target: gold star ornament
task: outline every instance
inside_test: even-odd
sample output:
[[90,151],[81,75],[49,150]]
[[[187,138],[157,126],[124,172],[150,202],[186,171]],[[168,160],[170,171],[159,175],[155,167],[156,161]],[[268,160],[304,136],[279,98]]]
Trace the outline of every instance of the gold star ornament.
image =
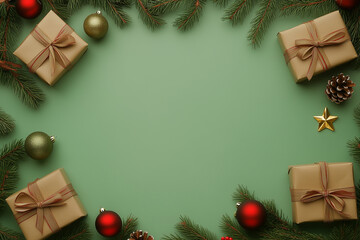
[[330,131],[334,131],[335,130],[333,124],[334,121],[338,119],[338,116],[332,116],[330,115],[328,110],[326,106],[322,115],[323,116],[314,116],[314,119],[319,123],[318,130],[319,132],[325,129],[326,128],[332,130]]

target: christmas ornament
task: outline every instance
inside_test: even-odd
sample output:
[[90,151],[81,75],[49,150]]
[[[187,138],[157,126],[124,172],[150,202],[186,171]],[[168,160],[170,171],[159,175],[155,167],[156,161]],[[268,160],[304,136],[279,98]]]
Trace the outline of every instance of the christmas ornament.
[[314,116],[314,119],[319,123],[318,130],[319,132],[325,129],[326,128],[332,130],[330,131],[334,131],[335,130],[333,124],[334,121],[338,119],[338,116],[332,116],[330,115],[328,110],[326,106],[322,115],[323,116]]
[[355,82],[351,81],[349,76],[345,76],[342,72],[340,74],[336,76],[332,76],[331,80],[328,80],[328,83],[325,92],[328,98],[333,102],[337,104],[339,104],[344,101],[345,101],[350,98],[351,98],[353,91],[354,93],[353,87],[355,87]]
[[235,216],[240,225],[244,228],[250,230],[255,229],[260,227],[265,223],[266,217],[266,212],[265,207],[259,202],[254,200],[250,200],[242,203],[237,203],[237,210]]
[[137,231],[130,234],[130,238],[127,240],[154,240],[154,237],[150,235],[148,235],[148,232],[144,232],[141,230],[137,230]]
[[359,0],[336,0],[337,5],[342,8],[345,9],[349,10],[353,9],[359,4]]
[[16,10],[19,15],[24,18],[28,19],[32,19],[37,17],[41,13],[42,9],[42,5],[40,1],[38,0],[17,0],[15,4]]
[[97,217],[95,222],[96,230],[103,236],[108,237],[112,237],[118,234],[120,231],[122,227],[122,221],[119,215],[116,213],[112,211],[108,211],[101,207],[100,212],[100,213]]
[[83,25],[84,29],[84,30],[88,36],[93,37],[91,38],[99,39],[104,37],[108,30],[108,22],[105,17],[101,14],[101,11],[97,11],[97,12],[88,16],[85,20]]
[[221,237],[221,240],[233,240],[233,238],[229,237]]
[[52,152],[53,148],[53,144],[55,141],[55,137],[51,136],[51,137],[45,133],[43,132],[33,132],[26,138],[25,143],[25,150],[28,155],[32,158],[38,160],[42,160],[48,157]]

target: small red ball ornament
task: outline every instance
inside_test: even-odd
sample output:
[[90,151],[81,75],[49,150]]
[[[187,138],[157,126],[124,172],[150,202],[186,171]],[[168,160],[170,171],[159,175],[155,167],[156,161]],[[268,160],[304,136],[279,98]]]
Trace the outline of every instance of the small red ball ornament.
[[353,9],[358,5],[360,1],[358,0],[336,0],[337,5],[342,8],[345,9],[349,10]]
[[102,236],[108,237],[112,237],[118,234],[120,231],[122,227],[122,221],[119,215],[116,213],[112,211],[106,211],[103,207],[100,211],[100,213],[96,219],[95,223],[96,229]]
[[36,17],[41,14],[42,9],[42,5],[40,1],[38,0],[17,0],[15,4],[17,13],[22,17],[24,18],[31,19]]
[[233,238],[229,237],[221,237],[221,240],[233,240]]
[[265,207],[259,202],[254,200],[250,200],[242,203],[237,203],[237,210],[235,216],[240,225],[244,228],[250,230],[256,229],[260,227],[265,223],[266,217],[266,212]]

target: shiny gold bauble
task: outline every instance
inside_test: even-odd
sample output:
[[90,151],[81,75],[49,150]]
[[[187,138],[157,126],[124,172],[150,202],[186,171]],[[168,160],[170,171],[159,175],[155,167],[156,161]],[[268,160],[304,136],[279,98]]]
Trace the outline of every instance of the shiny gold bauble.
[[55,138],[50,136],[43,132],[34,132],[27,137],[25,141],[25,150],[28,155],[32,158],[38,160],[42,160],[48,157],[51,153],[53,149],[53,144],[55,140]]
[[88,16],[85,20],[83,26],[84,26],[84,30],[88,36],[97,39],[103,38],[106,34],[108,30],[108,22],[104,16],[103,17],[100,11],[97,11],[97,12]]

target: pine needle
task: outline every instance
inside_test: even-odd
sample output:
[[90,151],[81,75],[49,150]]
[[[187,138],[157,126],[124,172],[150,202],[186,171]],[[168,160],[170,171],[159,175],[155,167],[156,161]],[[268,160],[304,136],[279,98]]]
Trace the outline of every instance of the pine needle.
[[165,21],[159,17],[158,13],[155,12],[150,10],[151,6],[147,0],[134,0],[137,10],[138,8],[140,18],[142,19],[143,23],[151,29],[154,30],[165,24]]
[[220,226],[223,232],[226,236],[230,236],[234,239],[243,240],[247,240],[249,239],[244,230],[238,223],[233,216],[231,219],[231,217],[227,215],[223,215],[222,219],[221,224]]
[[92,234],[91,233],[85,217],[78,220],[73,223],[62,229],[58,232],[46,239],[51,240],[86,240],[91,239]]
[[186,8],[185,12],[175,19],[174,25],[179,29],[177,30],[186,31],[192,28],[196,22],[198,22],[203,11],[203,7],[205,6],[207,0],[189,0],[189,4],[186,7]]
[[25,240],[25,239],[22,233],[14,231],[6,227],[4,227],[0,225],[0,240]]
[[15,127],[15,123],[13,119],[12,119],[10,115],[6,114],[5,112],[0,109],[0,135],[4,135],[8,134],[13,131]]
[[163,14],[171,12],[176,10],[187,0],[153,0],[151,4],[149,10],[151,12],[155,14],[163,15]]
[[255,0],[235,0],[225,11],[225,13],[222,19],[226,21],[230,21],[233,25],[243,22],[246,17],[254,6],[255,4]]
[[18,180],[18,161],[23,158],[25,154],[23,142],[22,140],[18,140],[6,145],[1,149],[0,154],[0,208],[5,205],[5,199],[12,194],[14,189],[16,188],[16,184]]
[[166,240],[186,240],[186,239],[182,237],[177,234],[173,234],[165,236],[161,239]]
[[180,223],[177,224],[176,228],[180,235],[182,237],[189,240],[217,240],[218,238],[211,232],[207,229],[193,222],[187,217],[180,216]]
[[261,0],[259,4],[260,8],[257,13],[251,24],[251,28],[248,34],[248,38],[254,48],[260,46],[260,44],[264,36],[265,32],[268,28],[275,18],[279,9],[278,2],[278,0]]
[[131,216],[129,216],[123,223],[121,231],[119,235],[119,239],[122,240],[128,240],[129,237],[131,233],[137,230],[138,226],[138,219]]
[[229,0],[213,0],[213,2],[217,5],[221,7],[225,7],[229,2]]

